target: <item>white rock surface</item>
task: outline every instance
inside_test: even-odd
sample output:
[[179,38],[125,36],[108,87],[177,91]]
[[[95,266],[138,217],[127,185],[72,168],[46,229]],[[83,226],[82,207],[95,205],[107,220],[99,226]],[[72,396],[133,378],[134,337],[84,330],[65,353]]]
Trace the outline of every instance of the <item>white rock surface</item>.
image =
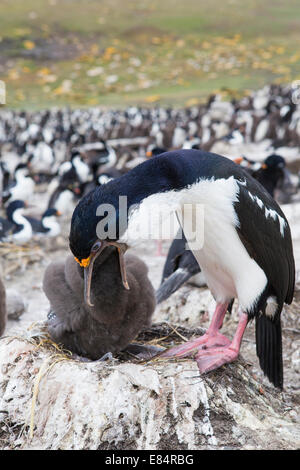
[[283,394],[270,388],[267,392],[249,375],[245,367],[239,361],[204,377],[200,377],[195,361],[169,362],[163,361],[144,364],[114,361],[106,363],[83,363],[63,358],[45,346],[37,347],[37,343],[23,338],[5,337],[0,340],[0,442],[3,449],[177,449],[297,449],[300,444],[300,429],[286,411]]

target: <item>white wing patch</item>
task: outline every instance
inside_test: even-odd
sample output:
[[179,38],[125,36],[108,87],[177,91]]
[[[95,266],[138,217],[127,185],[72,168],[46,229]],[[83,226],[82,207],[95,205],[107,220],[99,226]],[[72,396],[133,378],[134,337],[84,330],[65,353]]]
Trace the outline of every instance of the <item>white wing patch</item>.
[[283,237],[284,235],[284,231],[286,226],[286,222],[283,217],[280,216],[274,209],[270,209],[264,206],[263,201],[259,198],[256,196],[252,195],[250,191],[248,189],[248,194],[252,201],[256,203],[263,211],[264,208],[265,217],[267,218],[271,217],[274,221],[278,220],[280,228],[280,232]]

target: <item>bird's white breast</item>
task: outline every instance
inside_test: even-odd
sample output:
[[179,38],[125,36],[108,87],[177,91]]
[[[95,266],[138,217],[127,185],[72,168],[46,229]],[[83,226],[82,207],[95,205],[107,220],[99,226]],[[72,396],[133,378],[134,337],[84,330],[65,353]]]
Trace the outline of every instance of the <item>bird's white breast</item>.
[[219,302],[229,301],[232,297],[238,297],[241,309],[246,309],[251,307],[266,286],[267,280],[265,273],[254,260],[250,257],[239,236],[236,229],[240,224],[233,204],[238,201],[239,185],[233,176],[227,179],[203,180],[190,187],[183,201],[192,201],[196,204],[203,204],[203,219],[196,222],[203,227],[196,227],[197,232],[203,230],[203,246],[199,249],[193,249],[193,236],[188,229],[191,224],[187,223],[183,227],[187,240],[191,240],[190,246],[205,276],[207,283],[215,298]]
[[32,194],[34,190],[35,184],[33,180],[29,177],[24,177],[17,179],[17,184],[13,187],[12,187],[10,191],[11,193],[10,202],[16,200],[25,200],[29,199]]
[[55,237],[60,234],[61,230],[59,223],[57,221],[55,216],[47,216],[49,217],[44,217],[43,222],[44,227],[50,230],[45,234],[45,235],[49,237]]
[[[157,224],[149,225],[149,219],[156,219],[159,223],[169,224],[175,210],[190,247],[193,252],[205,276],[207,284],[215,298],[219,302],[225,302],[234,297],[238,297],[241,308],[246,310],[253,305],[266,286],[267,280],[265,273],[249,254],[240,239],[236,228],[240,224],[233,204],[238,201],[239,183],[232,177],[226,179],[203,179],[192,185],[182,190],[155,194],[146,198],[134,209],[129,217],[128,228],[120,240],[133,245],[130,236],[134,235],[135,241],[139,240],[138,229],[144,229],[143,239],[147,238],[146,233],[146,226],[157,230]],[[152,239],[159,238],[149,229],[148,238]]]
[[22,213],[22,209],[19,209],[14,212],[13,219],[15,223],[23,226],[23,228],[18,232],[12,235],[12,240],[17,243],[26,243],[31,239],[32,235],[32,229],[31,225],[28,220],[24,217]]
[[59,195],[54,205],[55,208],[64,215],[71,213],[74,209],[74,204],[75,206],[74,199],[74,194],[69,190],[63,190]]

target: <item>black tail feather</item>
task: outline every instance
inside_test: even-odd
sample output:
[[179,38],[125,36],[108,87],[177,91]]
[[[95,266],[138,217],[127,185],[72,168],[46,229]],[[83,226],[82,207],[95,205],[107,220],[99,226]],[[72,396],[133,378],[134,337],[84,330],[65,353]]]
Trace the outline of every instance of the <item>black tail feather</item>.
[[156,292],[156,300],[158,304],[165,300],[178,289],[189,279],[191,278],[193,274],[181,268],[177,270],[163,282]]
[[283,372],[282,349],[282,339],[280,318],[273,320],[265,315],[262,315],[256,318],[256,350],[260,366],[264,373],[275,386],[281,389],[283,388]]

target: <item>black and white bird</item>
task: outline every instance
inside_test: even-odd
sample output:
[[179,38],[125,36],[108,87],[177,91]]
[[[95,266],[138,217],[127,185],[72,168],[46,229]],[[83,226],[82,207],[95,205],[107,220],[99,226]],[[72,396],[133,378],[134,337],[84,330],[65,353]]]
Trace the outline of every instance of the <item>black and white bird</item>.
[[[145,230],[145,214],[151,215],[162,205],[172,213],[176,212],[190,246],[205,276],[206,281],[216,301],[216,309],[207,332],[201,337],[164,353],[163,357],[186,356],[197,350],[196,358],[200,372],[207,372],[237,358],[244,332],[249,320],[255,318],[257,353],[261,368],[275,386],[283,387],[282,345],[280,316],[284,303],[290,304],[293,298],[295,275],[295,269],[290,229],[282,210],[264,188],[243,169],[225,157],[197,150],[181,150],[166,153],[143,163],[124,175],[95,190],[81,200],[73,213],[69,238],[71,251],[84,270],[86,278],[91,275],[92,263],[103,242],[116,245],[119,249],[120,263],[122,267],[124,246],[135,244],[140,235],[139,230]],[[229,303],[233,297],[238,299],[240,311],[239,323],[232,342],[219,332]],[[202,216],[196,219],[196,232],[192,232],[199,204]],[[128,211],[122,198],[119,206],[119,196],[126,196]],[[186,204],[190,209],[184,217]]]
[[[197,286],[201,287],[206,285],[205,277],[192,251],[188,249],[186,238],[183,233],[178,233],[171,245],[164,266],[161,284],[156,293],[157,303],[164,301],[187,281]],[[282,202],[288,198],[295,190],[292,185],[290,179],[290,174],[286,167],[285,159],[277,154],[272,154],[261,163],[250,159],[244,156],[234,159],[234,162],[246,169],[248,173],[263,185],[270,195],[274,197],[275,190],[278,198]]]
[[6,189],[3,193],[3,201],[7,203],[18,200],[22,200],[24,201],[29,200],[33,193],[34,192],[35,184],[34,180],[30,177],[29,172],[28,166],[25,164],[18,164],[14,171],[14,176],[15,182],[11,183]]
[[259,183],[263,185],[270,195],[276,199],[280,203],[285,203],[289,202],[292,195],[297,191],[297,187],[293,184],[291,174],[286,165],[286,160],[280,155],[276,154],[272,154],[265,158],[263,162],[259,162],[249,159],[244,156],[236,158],[234,161],[246,169]]
[[80,189],[72,186],[65,188],[67,187],[58,186],[54,192],[51,195],[48,202],[48,208],[54,208],[59,211],[62,215],[66,215],[71,214],[74,209],[75,205],[76,191],[80,193]]
[[247,170],[252,177],[254,173],[260,169],[261,169],[262,164],[243,155],[244,156],[236,157],[234,160],[234,162]]
[[[43,282],[43,289],[50,303],[51,312],[48,316],[48,330],[53,340],[63,345],[73,353],[88,359],[97,360],[109,353],[113,354],[125,349],[143,328],[150,326],[151,318],[155,308],[155,299],[154,290],[147,274],[148,270],[144,262],[135,256],[127,254],[124,260],[124,270],[126,266],[126,278],[120,274],[119,256],[117,248],[96,242],[94,247],[93,270],[90,277],[84,279],[84,269],[74,260],[73,256],[68,256],[65,262],[53,263],[46,269]],[[84,294],[88,290],[88,306],[84,299]]]
[[253,173],[253,177],[259,181],[274,198],[276,189],[283,191],[287,190],[287,188],[291,189],[292,184],[291,183],[290,174],[286,166],[286,162],[284,158],[280,155],[276,154],[270,154],[264,161],[259,169]]
[[87,194],[98,186],[105,184],[113,179],[122,175],[120,171],[113,167],[102,173],[100,172],[95,174],[94,177],[93,181],[88,183],[81,188],[82,190],[82,196],[86,195]]
[[[72,181],[76,179],[81,183],[87,183],[93,179],[93,175],[91,170],[88,164],[82,159],[81,155],[78,151],[74,150],[71,155],[71,160],[65,162],[60,166],[59,171],[59,176],[65,176],[65,181],[67,178],[69,174]],[[75,173],[75,177],[74,174],[72,174]]]
[[47,143],[41,140],[34,146],[32,154],[28,157],[28,163],[31,173],[36,175],[43,174],[51,174],[55,163],[55,157],[51,146]]
[[42,215],[40,220],[29,216],[25,216],[31,225],[33,233],[42,236],[50,237],[51,238],[55,237],[59,235],[61,231],[61,227],[57,219],[61,214],[56,208],[48,208]]
[[82,155],[83,155],[86,162],[95,175],[99,168],[103,168],[103,171],[114,166],[117,161],[117,156],[115,150],[106,142],[103,140],[99,142],[101,147],[102,148],[97,148],[97,145],[89,144],[83,147],[82,151]]
[[234,129],[233,131],[226,136],[221,139],[227,142],[232,145],[238,145],[244,143],[245,139],[245,138],[243,134],[240,129]]
[[146,152],[146,157],[148,157],[148,158],[156,156],[166,152],[166,149],[159,147],[158,147],[154,145],[150,145]]
[[31,225],[24,215],[24,211],[27,205],[24,201],[16,200],[9,204],[6,210],[7,219],[0,217],[0,241],[6,241],[13,242],[19,244],[27,243],[31,239],[33,234]]

